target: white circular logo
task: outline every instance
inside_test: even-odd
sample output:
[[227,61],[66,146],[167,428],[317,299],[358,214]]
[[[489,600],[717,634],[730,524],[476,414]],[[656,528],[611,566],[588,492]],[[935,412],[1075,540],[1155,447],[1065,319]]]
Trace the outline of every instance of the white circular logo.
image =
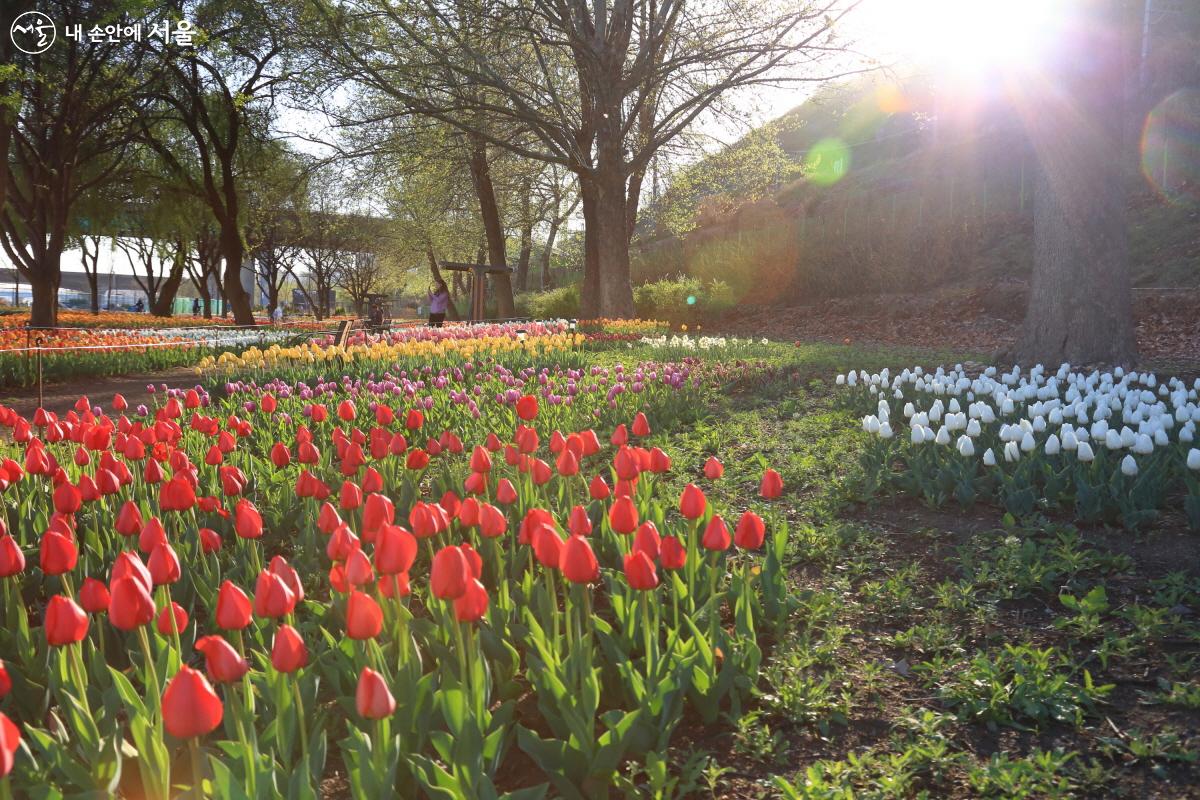
[[49,16],[39,11],[29,11],[20,15],[14,20],[10,30],[10,37],[14,45],[24,53],[36,55],[45,52],[54,43],[56,36],[56,26]]

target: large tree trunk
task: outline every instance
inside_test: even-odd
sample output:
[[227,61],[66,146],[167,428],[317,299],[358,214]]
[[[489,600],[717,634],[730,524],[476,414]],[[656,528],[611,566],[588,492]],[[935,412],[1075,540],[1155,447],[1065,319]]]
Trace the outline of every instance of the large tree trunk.
[[29,325],[33,327],[54,327],[57,323],[57,313],[58,307],[57,296],[60,280],[59,271],[46,269],[26,276],[29,281],[32,295],[32,304]]
[[[487,158],[486,143],[480,139],[473,142],[470,167],[473,183],[478,198],[487,244],[490,267],[507,268],[505,238]],[[490,275],[497,303],[497,315],[502,319],[514,317],[515,311],[510,275],[506,272]]]
[[601,312],[599,282],[599,263],[600,237],[597,219],[598,192],[591,174],[582,173],[578,175],[584,226],[584,274],[580,294],[580,316],[585,319],[596,319],[602,316]]
[[527,219],[522,224],[520,235],[520,250],[518,262],[516,269],[516,290],[523,292],[527,290],[528,276],[532,252],[532,221]]
[[1055,367],[1062,362],[1077,364],[1133,365],[1136,355],[1129,268],[1129,250],[1125,216],[1127,164],[1123,144],[1127,20],[1123,16],[1121,0],[1066,4],[1074,9],[1050,81],[1027,118],[1039,166],[1034,189],[1034,265],[1029,304],[1022,335],[1014,353],[1018,361]]
[[581,297],[582,315],[608,318],[625,318],[634,316],[633,296],[630,278],[626,185],[626,179],[617,156],[606,158],[602,156],[593,172],[590,190],[582,192],[585,221],[585,272],[584,291]]
[[223,293],[233,313],[235,321],[238,325],[255,325],[251,299],[241,284],[242,261],[245,254],[240,234],[235,225],[221,227],[221,248],[224,261],[224,271],[222,281]]
[[183,279],[186,252],[182,243],[179,243],[173,258],[171,269],[164,281],[159,285],[157,297],[151,306],[151,312],[154,316],[165,317],[173,316],[174,302]]

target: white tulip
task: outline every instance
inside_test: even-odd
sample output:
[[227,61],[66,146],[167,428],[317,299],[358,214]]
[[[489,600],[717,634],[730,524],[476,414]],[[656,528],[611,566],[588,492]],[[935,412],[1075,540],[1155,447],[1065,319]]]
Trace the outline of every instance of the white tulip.
[[1121,447],[1126,448],[1132,448],[1136,441],[1136,433],[1131,429],[1127,427],[1122,427],[1120,434],[1121,438]]
[[1150,436],[1144,434],[1138,434],[1131,449],[1133,453],[1145,455],[1153,452],[1154,448],[1154,443]]
[[1046,455],[1057,455],[1060,450],[1060,441],[1057,435],[1051,434],[1046,441],[1044,447],[1044,451]]
[[1077,457],[1080,462],[1090,462],[1094,460],[1094,453],[1089,443],[1084,441],[1080,441],[1077,450]]
[[1020,460],[1020,450],[1018,446],[1015,442],[1009,442],[1005,444],[1004,451],[1004,457],[1007,462],[1015,462]]
[[893,437],[893,432],[889,422],[880,422],[878,434],[880,438],[889,439]]
[[1192,470],[1200,470],[1200,449],[1193,449],[1195,448],[1189,450],[1186,463],[1188,468]]
[[965,429],[968,436],[975,437],[981,435],[981,426],[978,419],[970,419]]
[[1013,401],[1010,397],[1005,397],[1001,405],[1001,414],[1008,415],[1014,413],[1015,409],[1015,405]]
[[1122,473],[1126,476],[1132,477],[1138,475],[1138,466],[1136,461],[1132,455],[1126,455],[1122,461],[1120,467]]
[[1116,430],[1110,428],[1106,432],[1104,439],[1104,443],[1105,447],[1111,450],[1118,450],[1122,448],[1122,438]]
[[863,427],[865,431],[871,434],[877,434],[879,431],[879,420],[873,415],[864,417],[863,422]]
[[992,449],[988,448],[983,455],[983,463],[987,466],[994,466],[997,464],[995,455]]
[[1036,442],[1032,433],[1026,432],[1021,440],[1020,449],[1024,452],[1031,452],[1036,449]]
[[1185,443],[1191,443],[1194,439],[1193,428],[1185,427],[1181,429],[1178,437],[1180,442]]
[[922,427],[914,425],[911,429],[910,440],[912,444],[922,444],[924,441],[924,431]]
[[1075,433],[1073,430],[1068,430],[1063,433],[1061,441],[1062,450],[1073,451],[1077,449],[1079,443]]
[[945,425],[942,425],[938,430],[934,440],[936,444],[943,445],[950,445],[951,439],[949,431]]
[[1153,437],[1153,444],[1160,447],[1169,445],[1170,441],[1169,436],[1164,428],[1159,428],[1155,430]]
[[915,415],[915,410],[914,406],[912,402],[907,402],[904,406],[903,410],[903,414],[906,418],[910,418]]

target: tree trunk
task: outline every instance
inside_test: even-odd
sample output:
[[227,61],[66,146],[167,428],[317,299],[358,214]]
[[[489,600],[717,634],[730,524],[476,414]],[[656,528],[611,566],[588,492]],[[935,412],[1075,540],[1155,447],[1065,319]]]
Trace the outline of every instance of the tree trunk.
[[30,327],[54,327],[57,323],[57,314],[58,306],[57,299],[60,277],[57,270],[46,270],[27,275],[31,290],[32,300],[30,319],[29,323]]
[[516,289],[522,292],[526,291],[527,287],[529,270],[532,252],[532,221],[527,219],[522,224],[520,235],[520,250],[516,273]]
[[590,178],[580,180],[585,220],[585,272],[584,289],[581,295],[581,314],[586,317],[625,318],[634,316],[633,296],[630,278],[626,185],[625,175],[619,164],[619,157],[601,157]]
[[559,227],[559,220],[556,216],[550,220],[548,233],[544,248],[541,254],[541,265],[540,288],[545,291],[550,285],[550,270],[552,254]]
[[152,315],[162,317],[169,317],[174,315],[174,302],[183,279],[186,252],[182,243],[178,243],[170,271],[165,280],[159,285],[157,298],[151,306]]
[[[470,168],[474,187],[479,201],[481,216],[487,241],[489,264],[495,268],[506,268],[506,249],[504,232],[488,164],[486,144],[481,138],[473,142]],[[514,317],[515,311],[510,275],[506,272],[490,275],[497,303],[497,315],[502,319]]]
[[223,293],[233,313],[237,325],[255,325],[251,299],[240,282],[244,252],[240,234],[235,225],[222,226],[221,237],[221,249],[224,260],[224,270],[222,282]]
[[1107,0],[1079,5],[1057,58],[1057,71],[1027,117],[1031,139],[1040,162],[1034,188],[1034,270],[1023,333],[1013,355],[1024,364],[1042,363],[1052,368],[1064,362],[1075,364],[1132,365],[1136,359],[1125,207],[1126,162],[1123,143],[1127,19],[1122,19],[1122,0]]

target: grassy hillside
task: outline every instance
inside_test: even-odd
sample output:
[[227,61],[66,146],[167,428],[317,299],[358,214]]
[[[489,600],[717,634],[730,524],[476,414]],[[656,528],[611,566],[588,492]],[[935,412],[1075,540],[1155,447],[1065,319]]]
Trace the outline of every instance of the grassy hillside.
[[[645,280],[686,272],[701,278],[725,280],[741,296],[756,300],[796,301],[818,297],[917,289],[923,286],[1027,278],[1031,267],[1032,193],[1037,159],[1025,143],[1020,120],[1003,97],[955,97],[914,84],[903,87],[865,82],[829,90],[748,137],[678,175],[662,200],[647,210],[635,253],[635,277]],[[1191,136],[1200,126],[1200,92],[1172,94],[1151,120],[1143,145],[1145,175],[1135,171],[1131,152],[1129,216],[1134,279],[1138,286],[1200,286],[1200,152]]]

